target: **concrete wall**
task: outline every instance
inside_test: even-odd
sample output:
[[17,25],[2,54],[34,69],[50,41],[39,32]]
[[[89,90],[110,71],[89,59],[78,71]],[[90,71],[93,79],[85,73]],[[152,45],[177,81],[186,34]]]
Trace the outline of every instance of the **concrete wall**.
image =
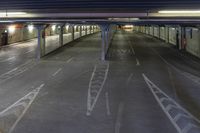
[[154,27],[154,36],[158,38],[159,38],[159,27],[155,26]]
[[[186,27],[186,28],[178,26],[167,26],[158,28],[158,26],[146,26],[145,31],[144,33],[147,34],[151,35],[155,37],[159,37],[159,38],[167,43],[174,44],[172,45],[177,45],[177,40],[180,40],[179,41],[179,47],[176,47],[180,49],[184,49],[184,47],[186,42],[186,48],[185,46],[186,51],[200,58],[200,29],[192,27]],[[134,30],[137,31],[143,32],[143,27],[141,26],[135,26]],[[184,37],[184,33],[185,31],[185,35]],[[159,35],[160,32],[160,37]],[[178,35],[177,34],[178,32]],[[178,36],[178,39],[177,38]]]
[[160,27],[160,39],[165,40],[166,36],[164,35],[166,34],[165,29],[166,31],[165,27]]
[[82,36],[85,36],[86,35],[86,31],[84,31],[86,30],[82,31]]
[[80,32],[75,32],[74,35],[74,39],[76,39],[80,38]]
[[153,35],[153,28],[154,27],[150,26],[150,35],[154,36]]
[[63,44],[65,45],[70,42],[72,41],[72,34],[70,33],[66,33],[68,34],[63,34]]
[[174,44],[172,45],[176,45],[176,39],[177,41],[176,36],[177,31],[176,28],[172,27],[169,27],[169,43]]
[[145,33],[148,34],[150,34],[150,27],[148,25],[145,29]]
[[[46,25],[45,32],[45,54],[49,53],[52,51],[53,51],[61,46],[59,37],[60,29],[63,28],[63,43],[64,45],[72,41],[73,41],[72,36],[72,26],[67,25],[63,26],[55,25]],[[32,27],[30,31],[30,27],[27,25],[15,25],[15,28],[12,29],[12,33],[9,29],[8,26],[4,26],[0,27],[0,38],[3,32],[4,33],[8,33],[8,44],[12,44],[14,43],[32,39],[36,39],[38,34],[38,31],[36,27]],[[74,39],[77,39],[81,37],[80,34],[80,25],[76,25],[78,26],[74,26]],[[91,34],[90,33],[90,26],[87,26],[87,35]],[[82,36],[84,36],[86,35],[84,30],[82,30]],[[96,25],[96,32],[100,31],[99,30],[99,29]],[[0,47],[2,41],[0,39]],[[86,26],[85,29],[86,31]]]
[[198,57],[200,57],[200,33],[199,29],[190,27],[187,27],[186,30],[186,41],[187,39],[186,44],[187,44],[186,46],[186,50],[190,53]]
[[[27,40],[32,39],[36,37],[37,37],[37,30],[35,28],[31,30],[29,30],[27,25],[20,25],[18,28],[16,25],[12,31],[8,29],[10,28],[7,29],[7,27],[10,27],[8,26],[4,26],[4,27],[0,29],[0,38],[2,38],[2,33],[6,31],[7,31],[8,35],[8,44],[14,43]],[[0,39],[0,46],[2,45],[2,41]]]

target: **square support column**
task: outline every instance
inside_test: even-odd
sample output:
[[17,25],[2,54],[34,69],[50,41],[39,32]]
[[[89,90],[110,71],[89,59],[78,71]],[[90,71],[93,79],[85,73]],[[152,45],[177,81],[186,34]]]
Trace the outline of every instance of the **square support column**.
[[70,27],[72,35],[72,42],[75,38],[74,25],[70,25]]
[[59,36],[59,42],[60,46],[63,46],[63,37],[64,29],[64,25],[60,25]]
[[85,27],[85,35],[87,35],[88,34],[87,27],[86,25]]
[[38,25],[36,26],[38,31],[36,32],[38,32],[38,36],[37,40],[38,40],[36,52],[36,58],[39,59],[45,55],[45,42],[46,44],[45,39],[45,25]]
[[106,24],[104,25],[99,26],[101,27],[101,34],[102,40],[101,55],[101,59],[103,62],[106,58],[106,55],[108,51],[109,46],[109,42],[108,38],[109,40],[108,35],[109,29],[109,25]]
[[79,30],[80,34],[80,37],[82,37],[82,26],[80,26],[80,32]]
[[165,42],[168,43],[169,43],[169,26],[166,25],[165,28],[165,32],[166,32],[165,36],[166,36]]

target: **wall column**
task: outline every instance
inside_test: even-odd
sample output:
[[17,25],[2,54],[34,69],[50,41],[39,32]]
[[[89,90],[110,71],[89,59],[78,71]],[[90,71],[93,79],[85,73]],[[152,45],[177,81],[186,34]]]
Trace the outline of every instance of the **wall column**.
[[87,35],[88,34],[87,27],[86,25],[85,27],[85,35]]
[[80,27],[80,32],[79,30],[80,34],[80,38],[82,35],[82,24]]
[[109,45],[109,34],[108,36],[109,28],[110,26],[106,24],[104,25],[99,26],[101,27],[101,34],[102,40],[101,55],[101,59],[103,62],[106,58],[106,55],[108,51]]
[[72,36],[72,42],[75,38],[74,33],[75,35],[74,29],[74,25],[70,25],[70,27],[71,31],[70,29]]
[[37,25],[37,27],[36,27],[38,31],[37,30],[38,33],[38,35],[37,42],[38,40],[37,45],[36,54],[36,58],[39,59],[45,55],[45,25]]
[[63,37],[64,29],[64,25],[60,25],[59,36],[59,42],[60,46],[63,46]]

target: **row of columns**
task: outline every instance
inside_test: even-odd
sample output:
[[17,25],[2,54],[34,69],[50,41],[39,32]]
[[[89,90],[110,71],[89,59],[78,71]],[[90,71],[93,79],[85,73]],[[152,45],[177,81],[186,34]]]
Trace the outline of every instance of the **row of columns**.
[[117,30],[113,28],[115,27],[108,24],[105,24],[100,26],[101,30],[101,37],[102,41],[101,50],[101,59],[102,61],[106,60],[106,56],[108,52],[109,48],[110,45],[114,34],[114,31]]
[[[38,44],[36,53],[37,59],[39,59],[45,55],[45,45],[46,47],[45,42],[46,44],[45,39],[45,33],[46,25],[37,25],[36,27],[38,31]],[[60,26],[59,35],[59,41],[60,47],[64,45],[63,42],[64,26],[65,26],[63,23],[62,25],[58,25]],[[97,31],[98,31],[98,27],[96,26],[90,26],[89,29],[89,33],[86,32],[88,32],[88,28],[87,25],[85,30],[86,34],[84,35],[91,34],[93,31],[93,33]],[[70,31],[72,34],[72,41],[75,40],[75,26],[73,25],[71,25],[71,31]],[[82,32],[84,27],[83,26],[79,26],[80,37],[82,36]]]
[[[186,30],[185,32],[185,27],[182,27],[178,25],[176,25],[175,27],[174,25],[176,32],[177,44],[177,48],[180,50],[185,48],[185,42],[186,34],[185,36]],[[161,34],[160,31],[161,27],[156,25],[152,26],[143,26],[137,27],[137,30],[143,32],[147,33],[146,29],[147,30],[150,30],[148,31],[149,33],[151,28],[153,31],[153,37],[155,33],[155,27],[159,28],[158,29],[158,38],[161,38]],[[170,32],[169,30],[171,26],[167,25],[165,25],[164,28],[165,39],[164,39],[166,43],[169,43],[169,36]]]

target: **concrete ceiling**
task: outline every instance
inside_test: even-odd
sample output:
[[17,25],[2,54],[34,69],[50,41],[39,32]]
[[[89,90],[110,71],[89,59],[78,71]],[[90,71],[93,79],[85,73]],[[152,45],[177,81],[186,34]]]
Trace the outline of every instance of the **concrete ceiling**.
[[[193,14],[161,14],[157,12],[160,10],[178,10],[185,9],[183,10],[200,9],[200,0],[131,0],[133,1],[123,0],[118,1],[116,0],[84,0],[42,0],[0,0],[0,22],[9,22],[7,21],[23,22],[27,21],[34,22],[44,21],[45,22],[49,21],[50,22],[108,22],[106,21],[113,22],[132,22],[137,23],[154,22],[152,23],[165,21],[170,22],[185,22],[186,20],[195,23],[199,22],[200,17],[200,13],[196,14],[192,13]],[[11,12],[21,12],[25,14],[8,14]],[[123,18],[121,19],[110,19],[112,18]],[[132,19],[134,18],[141,18],[138,20]]]

